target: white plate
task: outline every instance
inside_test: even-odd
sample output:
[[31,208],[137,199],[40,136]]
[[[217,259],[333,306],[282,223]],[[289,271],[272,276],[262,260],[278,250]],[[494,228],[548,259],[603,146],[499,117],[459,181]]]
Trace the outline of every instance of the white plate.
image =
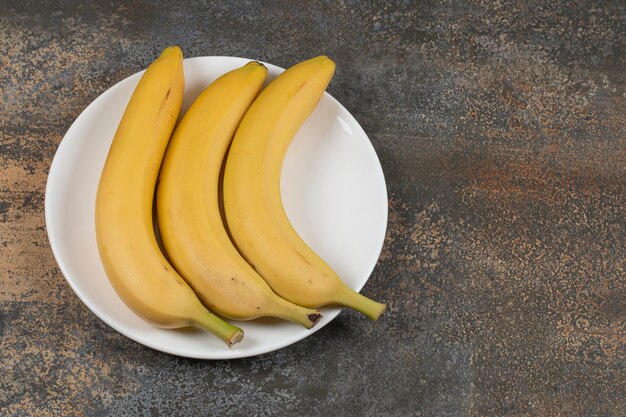
[[[307,330],[297,324],[275,319],[262,319],[246,322],[236,322],[245,332],[244,340],[229,351],[225,344],[207,332],[193,329],[165,330],[152,326],[133,313],[116,294],[105,274],[96,245],[94,215],[97,184],[115,131],[128,101],[141,76],[141,71],[116,84],[91,103],[70,127],[58,149],[50,169],[46,192],[45,206],[47,230],[53,252],[62,272],[78,297],[100,318],[116,330],[139,343],[167,353],[193,358],[220,359],[247,357],[272,351],[294,343],[318,331],[339,314],[340,309],[322,308],[323,318],[313,330]],[[351,288],[359,291],[369,278],[381,251],[387,225],[387,195],[382,169],[369,139],[352,115],[329,94],[325,94],[317,107],[296,136],[286,156],[282,178],[282,193],[287,213],[295,228],[309,245],[328,262]],[[205,87],[223,73],[244,65],[249,59],[230,57],[199,57],[184,60],[185,80],[184,112]],[[279,74],[283,69],[267,64],[270,79]]]

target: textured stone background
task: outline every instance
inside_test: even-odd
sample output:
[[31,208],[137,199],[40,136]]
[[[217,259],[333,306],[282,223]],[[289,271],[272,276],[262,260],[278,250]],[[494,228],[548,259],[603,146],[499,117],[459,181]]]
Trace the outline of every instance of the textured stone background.
[[[623,1],[556,1],[342,2],[318,3],[234,1],[208,5],[201,2],[86,2],[55,0],[44,2],[1,0],[0,32],[2,96],[0,158],[0,415],[190,415],[452,416],[475,415],[618,416],[626,409],[625,249],[626,163],[626,14]],[[178,42],[187,56],[232,55],[260,59],[284,66],[323,52],[336,60],[339,69],[328,90],[359,119],[377,150],[387,178],[390,200],[389,228],[383,253],[364,294],[389,302],[389,310],[376,325],[356,313],[346,312],[315,336],[280,351],[255,358],[225,362],[189,360],[152,351],[118,334],[94,316],[71,291],[56,265],[48,245],[44,220],[44,190],[49,166],[60,140],[80,111],[111,85],[148,65],[164,46]]]

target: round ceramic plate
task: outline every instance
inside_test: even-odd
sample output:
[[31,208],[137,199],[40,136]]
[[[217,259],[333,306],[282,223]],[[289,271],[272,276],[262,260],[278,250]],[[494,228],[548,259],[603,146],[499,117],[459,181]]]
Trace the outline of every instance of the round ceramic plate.
[[[79,298],[100,318],[116,330],[139,343],[164,352],[187,357],[209,359],[227,359],[257,355],[281,348],[308,337],[325,326],[339,314],[340,309],[322,308],[323,319],[311,331],[291,322],[275,319],[261,319],[245,322],[233,322],[245,331],[244,340],[229,351],[225,344],[208,332],[194,329],[166,330],[154,327],[132,312],[120,299],[109,282],[100,260],[96,243],[94,215],[97,184],[115,131],[129,99],[143,72],[139,72],[116,84],[91,103],[75,121],[60,144],[50,169],[46,192],[45,206],[47,230],[53,253],[66,279]],[[371,143],[359,124],[343,106],[326,93],[317,107],[297,134],[286,156],[282,177],[282,195],[287,213],[299,235],[335,270],[348,286],[359,291],[367,281],[378,259],[386,232],[387,216],[387,195],[382,169]],[[185,91],[183,113],[207,85],[221,75],[247,63],[248,59],[232,57],[199,57],[184,60]],[[280,74],[284,69],[266,63],[269,70],[268,81]]]

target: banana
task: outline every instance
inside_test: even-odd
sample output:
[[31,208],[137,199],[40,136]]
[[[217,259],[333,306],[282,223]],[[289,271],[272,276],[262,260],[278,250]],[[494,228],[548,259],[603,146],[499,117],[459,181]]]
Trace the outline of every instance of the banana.
[[297,322],[308,328],[312,327],[320,318],[319,312],[290,303],[277,296],[266,283],[246,262],[237,251],[229,238],[220,214],[219,198],[220,173],[226,152],[242,117],[261,89],[268,70],[259,62],[251,62],[244,66],[225,74],[208,86],[192,105],[174,132],[164,159],[157,191],[157,212],[161,235],[166,251],[174,266],[192,287],[203,303],[211,310],[223,316],[238,320],[248,320],[263,316],[274,316]]
[[285,153],[297,131],[318,103],[334,72],[335,63],[324,55],[294,65],[280,75],[265,88],[247,111],[236,132],[227,159],[224,177],[224,205],[227,225],[237,247],[244,257],[268,283],[277,294],[289,301],[306,307],[317,307],[329,304],[339,304],[355,309],[376,320],[385,309],[385,305],[366,298],[345,285],[331,268],[307,246],[290,224],[283,206],[280,191],[280,176]]
[[153,226],[153,197],[159,170],[167,144],[180,110],[184,87],[182,53],[179,47],[168,47],[146,70],[131,97],[115,135],[104,166],[97,191],[95,219],[98,248],[107,275],[116,291],[122,299],[133,311],[156,326],[164,328],[177,328],[191,325],[208,330],[226,342],[229,346],[242,340],[243,332],[209,312],[201,303],[192,290],[162,255],[157,244]]

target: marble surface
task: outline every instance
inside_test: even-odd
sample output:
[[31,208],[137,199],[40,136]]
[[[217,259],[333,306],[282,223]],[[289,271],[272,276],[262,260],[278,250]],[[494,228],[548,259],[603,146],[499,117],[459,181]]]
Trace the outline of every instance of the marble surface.
[[[338,2],[151,2],[1,1],[0,32],[0,81],[2,88],[0,166],[0,414],[11,416],[105,415],[370,416],[457,416],[474,415],[619,416],[626,410],[626,274],[625,270],[626,142],[626,10],[623,2],[562,1]],[[164,46],[179,43],[187,57],[210,55],[244,56],[284,66],[323,53],[337,61],[337,73],[328,90],[354,114],[371,138],[385,172],[389,194],[389,226],[381,258],[363,293],[388,303],[389,309],[377,323],[346,310],[332,324],[300,343],[260,357],[229,361],[200,361],[171,356],[148,349],[120,335],[98,319],[75,296],[56,265],[47,240],[44,217],[44,192],[49,166],[62,137],[80,111],[111,85],[148,65]]]

